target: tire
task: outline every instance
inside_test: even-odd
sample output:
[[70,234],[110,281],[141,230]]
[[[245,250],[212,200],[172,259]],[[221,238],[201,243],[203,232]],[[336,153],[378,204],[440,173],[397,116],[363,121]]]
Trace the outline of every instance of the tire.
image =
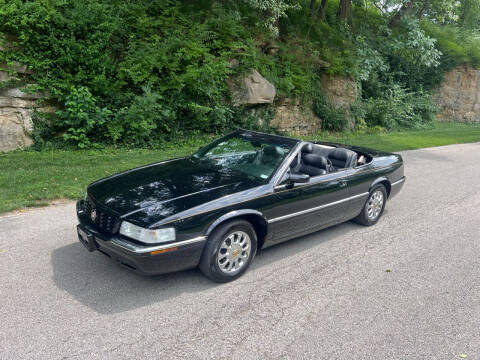
[[[368,199],[363,207],[361,213],[353,220],[362,225],[366,226],[370,226],[374,225],[378,222],[384,211],[387,199],[387,194],[385,186],[380,184],[373,187],[370,192]],[[379,197],[383,198],[379,209]]]
[[253,227],[249,222],[242,220],[232,220],[218,226],[211,234],[204,249],[199,265],[201,272],[212,281],[220,283],[225,283],[238,279],[248,269],[256,253],[257,247],[257,236]]

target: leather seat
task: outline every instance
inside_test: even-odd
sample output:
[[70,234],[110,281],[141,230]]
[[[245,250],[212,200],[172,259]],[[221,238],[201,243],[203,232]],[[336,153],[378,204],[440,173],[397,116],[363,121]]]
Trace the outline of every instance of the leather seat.
[[297,157],[294,159],[290,165],[290,167],[294,172],[298,172],[300,170],[298,170],[300,166],[302,163],[302,159],[305,154],[309,154],[312,153],[313,149],[313,148],[312,144],[308,143],[304,145],[301,150]]
[[329,152],[328,157],[332,164],[334,168],[349,168],[354,166],[357,162],[357,153],[351,150],[343,148],[337,148]]
[[313,153],[313,145],[310,143],[308,143],[304,145],[301,150],[302,154],[305,153]]
[[327,174],[327,159],[324,157],[319,155],[308,153],[303,153],[302,156],[302,162],[298,170],[300,173],[307,174],[311,176],[316,176],[323,175]]
[[327,174],[328,161],[327,161],[326,157],[313,153],[313,144],[308,143],[303,146],[299,155],[290,165],[293,172],[306,174],[310,176],[317,176]]

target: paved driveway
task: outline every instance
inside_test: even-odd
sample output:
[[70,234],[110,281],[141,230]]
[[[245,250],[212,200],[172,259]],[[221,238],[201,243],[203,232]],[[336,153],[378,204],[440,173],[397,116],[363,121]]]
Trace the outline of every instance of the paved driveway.
[[455,359],[464,354],[470,359],[480,359],[480,143],[405,152],[407,182],[402,192],[388,203],[384,217],[376,226],[369,228],[347,223],[260,252],[250,270],[238,281],[224,285],[211,284],[197,270],[145,279],[119,267],[99,253],[89,254],[76,239],[74,204],[68,204],[0,217],[0,359],[120,359],[124,358],[153,359]]

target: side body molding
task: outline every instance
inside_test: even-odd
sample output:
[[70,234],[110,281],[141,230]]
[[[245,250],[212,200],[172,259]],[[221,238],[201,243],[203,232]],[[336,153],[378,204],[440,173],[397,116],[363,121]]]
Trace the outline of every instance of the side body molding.
[[207,236],[219,225],[227,220],[246,215],[254,215],[262,218],[265,224],[267,224],[267,221],[264,215],[260,212],[256,210],[252,209],[243,209],[241,210],[235,210],[223,215],[217,219],[209,226],[205,235]]

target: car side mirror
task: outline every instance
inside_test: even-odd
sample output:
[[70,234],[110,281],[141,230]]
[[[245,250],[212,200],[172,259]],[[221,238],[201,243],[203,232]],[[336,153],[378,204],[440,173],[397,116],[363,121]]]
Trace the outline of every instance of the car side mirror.
[[297,174],[289,172],[287,173],[286,173],[283,179],[279,185],[275,186],[275,191],[279,191],[287,189],[292,188],[295,183],[308,183],[310,179],[310,176],[306,174]]
[[308,183],[310,179],[310,176],[306,174],[300,174],[290,173],[287,178],[287,182],[292,183]]

